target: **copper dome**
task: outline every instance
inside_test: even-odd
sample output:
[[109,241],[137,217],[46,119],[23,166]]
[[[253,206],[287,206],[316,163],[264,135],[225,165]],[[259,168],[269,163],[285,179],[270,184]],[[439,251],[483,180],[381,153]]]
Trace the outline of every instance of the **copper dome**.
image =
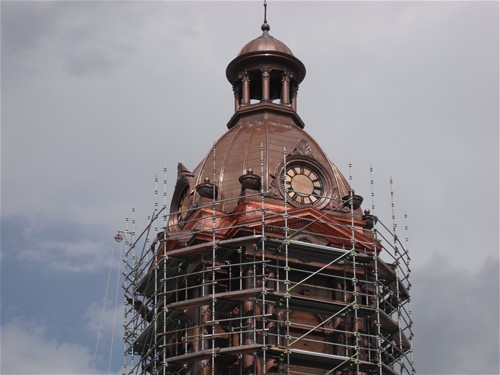
[[272,67],[280,67],[285,68],[293,72],[299,84],[304,79],[306,71],[304,64],[297,58],[296,58],[291,50],[287,45],[269,34],[270,27],[266,22],[261,27],[262,31],[262,35],[247,43],[241,50],[236,58],[231,61],[226,70],[226,75],[230,83],[234,84],[237,80],[239,73],[245,69],[252,69],[259,65],[266,64]]
[[242,48],[238,55],[239,56],[250,53],[264,51],[271,51],[285,53],[293,56],[291,49],[284,43],[270,35],[268,31],[270,30],[269,25],[265,23],[262,26],[263,34],[249,42]]
[[214,149],[210,150],[206,156],[194,171],[194,185],[202,184],[207,177],[214,182],[218,190],[218,200],[228,202],[223,204],[222,209],[230,213],[236,204],[237,198],[241,196],[242,188],[238,178],[250,169],[257,175],[261,176],[261,159],[263,163],[262,183],[264,191],[269,191],[268,197],[283,202],[283,192],[278,188],[281,184],[280,179],[280,174],[283,169],[284,152],[286,148],[287,160],[293,160],[299,158],[303,161],[312,163],[319,170],[325,180],[325,192],[328,197],[330,208],[333,201],[339,202],[341,197],[349,194],[349,184],[335,165],[328,158],[316,141],[308,134],[296,125],[292,119],[285,114],[275,113],[267,111],[247,116],[241,120],[218,140],[215,145],[215,180],[213,180],[214,160]]

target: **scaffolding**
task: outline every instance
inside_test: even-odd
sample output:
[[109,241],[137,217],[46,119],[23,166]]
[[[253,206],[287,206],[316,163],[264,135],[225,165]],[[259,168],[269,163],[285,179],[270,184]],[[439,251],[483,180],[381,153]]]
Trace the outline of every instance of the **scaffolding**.
[[[144,230],[136,234],[134,212],[131,230],[127,219],[124,235],[126,246],[124,258],[123,286],[125,297],[123,375],[142,374],[228,375],[237,374],[376,374],[381,375],[414,374],[412,351],[413,326],[410,303],[410,257],[406,246],[401,243],[396,233],[396,225],[391,229],[370,212],[358,213],[355,191],[338,203],[346,209],[343,213],[288,205],[286,193],[281,202],[273,198],[261,187],[255,191],[246,190],[235,202],[236,208],[229,213],[221,209],[228,201],[218,200],[213,183],[214,195],[195,207],[167,214],[166,191],[162,209],[157,204]],[[174,218],[183,217],[182,225]]]

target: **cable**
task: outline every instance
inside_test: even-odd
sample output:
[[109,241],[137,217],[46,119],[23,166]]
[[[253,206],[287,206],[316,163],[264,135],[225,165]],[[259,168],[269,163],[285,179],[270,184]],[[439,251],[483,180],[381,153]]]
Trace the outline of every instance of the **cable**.
[[101,314],[97,337],[96,346],[92,363],[92,375],[94,372],[96,359],[100,342],[100,340],[103,324],[104,316],[106,305],[108,295],[110,280],[113,260],[114,258],[115,247],[115,243],[113,243],[112,253],[109,265],[108,272],[106,287],[104,299]]
[[118,299],[120,283],[121,263],[120,261],[122,253],[121,249],[120,247],[119,258],[118,256],[119,264],[116,281],[115,299],[113,316],[113,320],[112,331],[110,349],[108,367],[108,374],[112,373],[111,372],[111,367],[113,351],[114,343],[114,339],[116,323],[116,315],[117,311]]

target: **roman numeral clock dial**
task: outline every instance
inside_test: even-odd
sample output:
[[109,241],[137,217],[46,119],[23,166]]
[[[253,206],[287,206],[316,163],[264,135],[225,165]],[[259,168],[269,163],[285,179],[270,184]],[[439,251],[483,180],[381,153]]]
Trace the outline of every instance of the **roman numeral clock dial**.
[[287,196],[289,199],[301,205],[312,205],[318,203],[324,195],[324,185],[319,173],[309,166],[298,164],[292,164],[287,166],[285,178],[285,185]]

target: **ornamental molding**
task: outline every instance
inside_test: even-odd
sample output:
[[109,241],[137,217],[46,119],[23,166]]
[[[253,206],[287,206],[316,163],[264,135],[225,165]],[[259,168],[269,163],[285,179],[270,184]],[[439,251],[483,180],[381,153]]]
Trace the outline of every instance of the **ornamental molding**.
[[312,151],[310,146],[306,139],[302,138],[297,144],[292,152],[287,156],[303,156],[313,158]]
[[190,171],[188,170],[186,166],[181,163],[178,163],[177,170],[177,180],[179,180],[183,178],[184,177],[194,177],[194,174]]

